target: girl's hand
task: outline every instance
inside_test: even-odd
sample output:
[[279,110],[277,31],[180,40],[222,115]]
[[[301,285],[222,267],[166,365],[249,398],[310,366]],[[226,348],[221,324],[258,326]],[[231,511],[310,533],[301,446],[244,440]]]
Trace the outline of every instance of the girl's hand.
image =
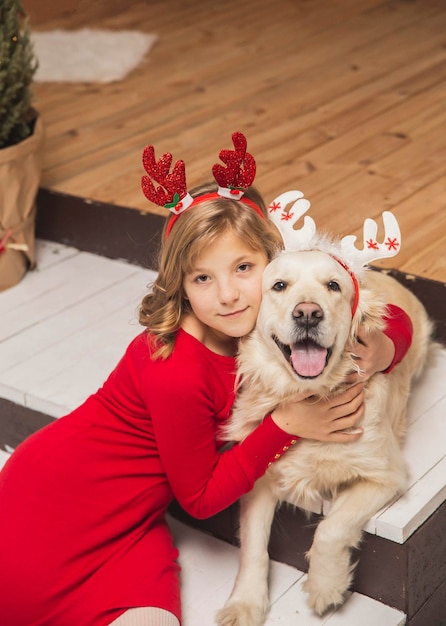
[[373,374],[386,370],[391,364],[393,360],[395,352],[395,347],[393,341],[381,331],[377,331],[370,333],[366,333],[360,329],[355,346],[353,347],[354,357],[360,371],[352,373],[347,377],[347,382],[354,383],[368,380]]
[[310,396],[305,398],[299,397],[294,400],[282,403],[271,414],[274,421],[284,431],[301,438],[312,439],[328,442],[350,442],[359,438],[363,432],[363,428],[355,426],[363,418],[364,410],[364,393],[362,384],[358,384],[337,395],[324,400],[314,396]]

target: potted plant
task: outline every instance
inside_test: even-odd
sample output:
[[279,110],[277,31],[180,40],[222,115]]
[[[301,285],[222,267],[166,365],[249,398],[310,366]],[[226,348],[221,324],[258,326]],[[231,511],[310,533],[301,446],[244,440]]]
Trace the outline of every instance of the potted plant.
[[27,270],[35,266],[34,249],[35,216],[36,208],[35,201],[40,181],[43,138],[42,120],[33,106],[32,83],[37,64],[31,41],[28,23],[21,0],[1,0],[0,5],[0,291],[9,288],[19,282]]

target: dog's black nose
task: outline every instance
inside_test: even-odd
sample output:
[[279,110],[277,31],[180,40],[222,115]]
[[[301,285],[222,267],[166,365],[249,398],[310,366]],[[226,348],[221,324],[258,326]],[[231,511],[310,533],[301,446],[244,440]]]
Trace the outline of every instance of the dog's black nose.
[[320,306],[313,302],[304,302],[297,304],[293,311],[293,316],[299,326],[312,327],[317,326],[323,319],[324,315],[322,310]]

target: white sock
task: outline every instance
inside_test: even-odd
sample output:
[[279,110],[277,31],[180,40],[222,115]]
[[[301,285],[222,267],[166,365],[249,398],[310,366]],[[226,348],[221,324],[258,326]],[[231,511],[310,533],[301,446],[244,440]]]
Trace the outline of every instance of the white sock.
[[139,608],[133,608],[128,610],[111,623],[110,626],[180,626],[180,623],[177,617],[173,614],[163,609],[156,607],[141,607]]

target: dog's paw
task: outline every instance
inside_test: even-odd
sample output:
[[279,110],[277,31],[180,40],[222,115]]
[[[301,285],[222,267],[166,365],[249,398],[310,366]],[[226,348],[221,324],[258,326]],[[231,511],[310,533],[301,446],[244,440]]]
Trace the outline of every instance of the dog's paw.
[[334,608],[343,604],[346,598],[348,587],[345,583],[328,585],[326,579],[322,586],[318,585],[310,576],[303,586],[304,590],[308,593],[309,597],[308,602],[309,606],[320,616],[326,613],[329,609]]
[[265,623],[266,615],[265,611],[261,607],[239,602],[238,603],[230,604],[226,606],[217,613],[216,622],[218,626],[261,626]]

